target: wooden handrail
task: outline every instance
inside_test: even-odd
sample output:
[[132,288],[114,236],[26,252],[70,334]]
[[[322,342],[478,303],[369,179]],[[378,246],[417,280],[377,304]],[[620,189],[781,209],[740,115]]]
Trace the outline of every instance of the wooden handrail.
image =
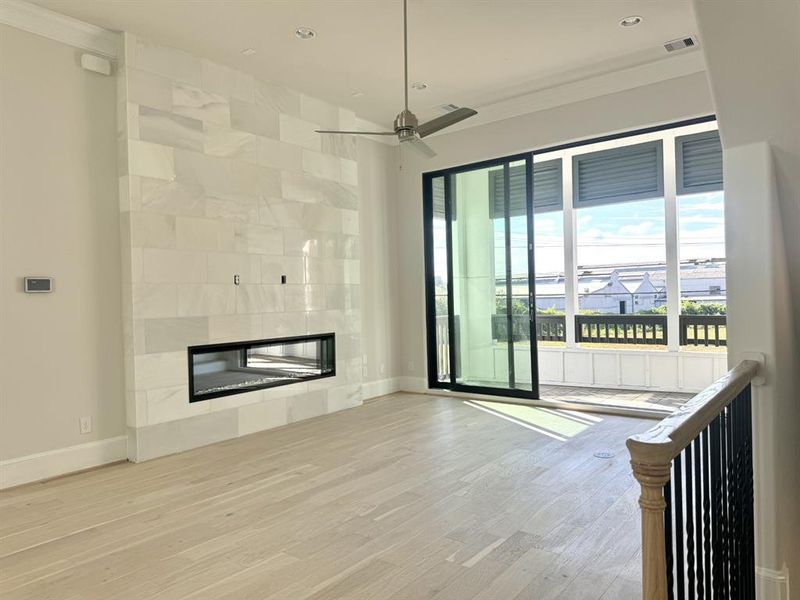
[[634,475],[642,488],[639,502],[642,513],[642,576],[643,598],[647,600],[664,600],[668,598],[667,569],[665,539],[665,507],[664,486],[669,482],[672,462],[697,436],[711,424],[757,376],[760,366],[759,361],[745,360],[672,414],[644,433],[633,436],[627,440]]
[[760,366],[758,362],[751,360],[745,360],[721,378],[699,393],[688,402],[646,432],[632,436],[626,442],[633,463],[656,464],[667,464],[685,448],[732,401],[756,376]]

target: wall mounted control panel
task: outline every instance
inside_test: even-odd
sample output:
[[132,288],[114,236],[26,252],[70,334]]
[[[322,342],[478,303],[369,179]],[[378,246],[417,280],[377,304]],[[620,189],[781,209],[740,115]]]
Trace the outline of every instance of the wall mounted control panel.
[[24,277],[24,291],[27,293],[48,293],[53,291],[53,278],[47,277]]

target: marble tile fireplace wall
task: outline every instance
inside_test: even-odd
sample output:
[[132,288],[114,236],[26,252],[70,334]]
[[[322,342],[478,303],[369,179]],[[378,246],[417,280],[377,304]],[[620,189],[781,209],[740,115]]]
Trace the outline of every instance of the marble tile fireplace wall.
[[[314,128],[355,128],[354,113],[178,50],[161,47],[125,33],[125,52],[118,71],[124,344],[129,459],[140,461],[361,404],[362,381],[359,300],[359,202],[356,145],[352,138],[316,135]],[[310,334],[336,332],[336,377],[189,403],[187,346]]]

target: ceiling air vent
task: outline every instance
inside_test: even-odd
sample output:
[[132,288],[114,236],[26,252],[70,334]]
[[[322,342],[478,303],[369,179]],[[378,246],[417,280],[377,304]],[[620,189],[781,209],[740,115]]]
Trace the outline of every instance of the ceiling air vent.
[[445,104],[440,106],[440,108],[446,112],[452,112],[458,109],[459,107],[453,104]]
[[685,37],[669,41],[664,44],[664,46],[667,52],[673,52],[696,46],[697,42],[695,38],[691,36]]

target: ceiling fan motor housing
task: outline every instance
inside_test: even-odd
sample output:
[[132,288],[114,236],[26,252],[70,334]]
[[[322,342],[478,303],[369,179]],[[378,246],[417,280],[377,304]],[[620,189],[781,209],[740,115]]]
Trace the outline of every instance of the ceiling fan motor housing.
[[412,132],[418,125],[418,118],[410,111],[406,109],[397,115],[394,121],[394,130],[399,135],[405,131]]

